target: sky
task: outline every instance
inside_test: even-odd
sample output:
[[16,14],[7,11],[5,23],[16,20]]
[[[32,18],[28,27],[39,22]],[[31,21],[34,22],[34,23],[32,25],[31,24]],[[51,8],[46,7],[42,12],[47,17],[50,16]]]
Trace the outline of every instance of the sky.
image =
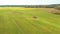
[[44,5],[47,4],[45,5],[50,4],[60,4],[60,0],[0,0],[0,5]]

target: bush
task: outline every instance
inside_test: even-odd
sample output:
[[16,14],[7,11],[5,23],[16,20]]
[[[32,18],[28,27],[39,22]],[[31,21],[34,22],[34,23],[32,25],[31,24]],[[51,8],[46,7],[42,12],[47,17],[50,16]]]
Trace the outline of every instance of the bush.
[[55,7],[55,9],[60,10],[60,6],[56,6],[58,7]]

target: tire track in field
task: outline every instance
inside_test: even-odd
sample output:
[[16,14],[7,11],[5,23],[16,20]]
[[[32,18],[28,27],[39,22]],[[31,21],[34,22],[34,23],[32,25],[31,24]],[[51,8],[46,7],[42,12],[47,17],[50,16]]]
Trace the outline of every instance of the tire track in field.
[[[12,33],[13,34],[13,32],[17,32],[17,31],[12,30],[13,28],[15,28],[16,26],[14,26],[15,24],[13,23],[13,20],[10,18],[10,15],[8,15],[9,18],[8,21],[9,21],[8,26],[9,28],[8,28],[8,32],[10,34]],[[14,27],[12,27],[12,26],[14,26]],[[12,28],[11,30],[10,28]],[[9,25],[12,25],[12,26]],[[12,24],[11,23],[12,23]],[[12,24],[13,24],[13,25]]]
[[[17,20],[15,16],[11,15],[12,17],[11,18],[14,19],[14,21],[16,21],[16,24],[17,24],[17,22],[19,22],[19,20]],[[24,29],[21,27],[21,24],[20,25],[21,28],[24,31]],[[19,19],[19,18],[18,18]],[[22,26],[23,26],[23,25]]]
[[60,19],[52,17],[49,18],[44,20],[51,22],[52,23],[56,23],[54,24],[60,25],[59,21],[60,23],[59,19],[60,21]]
[[[29,20],[25,18],[24,19],[28,22],[29,22],[30,25],[34,25],[32,26],[34,27],[38,30],[39,30],[38,26]],[[50,31],[49,28],[48,30]],[[40,24],[39,23],[39,25],[40,25]]]
[[[27,23],[25,22],[27,26],[29,25],[32,26],[32,24],[28,23],[28,20]],[[16,19],[18,19],[18,17],[14,18],[14,20],[18,21]],[[20,21],[18,20],[19,23]],[[36,27],[34,29],[36,29]],[[40,33],[40,31],[38,31]],[[34,26],[33,26],[34,27]],[[23,30],[24,30],[24,29]],[[37,29],[38,30],[38,29]],[[25,32],[25,31],[24,32]]]
[[[45,23],[46,20],[45,19],[43,19],[41,17],[42,21],[40,21],[46,24],[48,23],[52,24],[50,22]],[[33,23],[32,25],[35,27],[37,27],[37,25]],[[27,19],[27,20],[29,23],[32,23],[33,22]],[[17,18],[14,18],[16,20]],[[44,21],[44,22],[43,21]],[[48,24],[49,25],[49,24]],[[39,28],[38,29],[39,29]]]
[[[45,30],[47,29],[47,31],[52,32],[51,30],[40,24],[44,24],[44,23],[42,23],[40,21],[37,21],[35,25],[32,21],[30,21],[29,19],[26,19],[29,22],[29,24],[33,25],[34,27],[36,27],[36,29],[41,30],[41,28]],[[41,28],[38,27],[40,26]],[[43,26],[42,28],[41,26]],[[37,24],[39,24],[37,25]],[[39,22],[39,23],[38,22]]]
[[27,34],[26,30],[24,30],[23,25],[17,23],[21,22],[15,18],[15,15],[13,18],[16,23],[21,29],[24,33],[25,34]]
[[[16,25],[19,30],[19,32],[20,30],[22,34],[25,34],[23,33],[24,31],[21,25],[19,27],[18,21],[16,20],[14,15],[10,15],[8,16],[12,19],[10,20]],[[12,17],[10,17],[10,16],[11,16]]]
[[[3,34],[8,34],[7,29],[8,28],[7,25],[7,19],[8,17],[6,16],[2,16],[4,17],[4,21],[2,21],[6,24],[4,25],[5,29],[5,33]],[[7,17],[7,18],[6,18],[6,17]]]
[[[16,25],[20,32],[21,34],[23,32],[21,27],[18,27],[20,26],[16,23],[18,23],[15,19],[11,19],[14,24]],[[12,18],[12,17],[11,16],[11,18]]]
[[[29,21],[29,24],[34,26],[34,27],[38,29],[36,24],[38,23],[34,24],[31,20],[29,20],[25,18],[24,18],[28,23]],[[38,21],[36,22],[41,22],[39,21]],[[40,23],[39,24],[40,26]],[[48,30],[49,30],[49,29],[48,28]]]
[[[29,22],[30,25],[34,25],[32,26],[39,30],[38,26],[29,20],[25,18],[24,19],[28,22]],[[17,18],[18,20],[18,17]],[[39,25],[40,25],[40,24],[39,23]],[[48,30],[49,30],[49,29],[48,28]]]
[[3,16],[0,16],[0,21],[1,27],[0,25],[1,29],[0,33],[3,34],[4,34],[5,28],[5,26]]
[[[36,25],[38,24],[35,24],[29,20],[25,18],[26,21],[38,31],[34,32],[37,34],[42,34],[41,30],[39,29],[42,29],[37,27],[40,27]],[[40,24],[39,23],[39,25],[40,25]]]
[[6,24],[5,19],[4,17],[6,16],[2,15],[0,17],[0,22],[1,24],[2,22],[1,27],[3,30],[1,30],[2,32],[0,33],[7,34],[7,33],[6,29],[7,31],[6,26],[7,28]]
[[[56,24],[48,22],[44,19],[42,18],[38,18],[43,20],[40,20],[41,22],[46,24],[49,25],[53,26],[56,27],[56,25]],[[37,27],[37,25],[33,24],[31,25],[33,25]],[[26,20],[29,21],[31,24],[31,21],[30,20]],[[48,23],[45,23],[46,22]],[[58,26],[59,26],[59,25],[58,24]],[[49,29],[48,28],[48,30],[49,30]],[[51,31],[51,30],[50,29],[50,31]],[[55,26],[54,26],[54,25],[55,25]]]
[[[59,34],[59,31],[58,30],[59,28],[55,28],[54,31],[51,30],[51,29],[48,29],[48,26],[47,29],[46,29],[46,27],[44,28],[44,27],[41,27],[43,29],[47,30],[47,33],[49,31],[51,34],[53,32],[57,33],[57,32],[55,32],[55,31],[58,31]],[[46,23],[47,25],[52,26]],[[45,23],[43,22],[44,25]],[[34,23],[33,25],[35,25]],[[39,29],[39,27],[37,27]],[[53,29],[55,26],[54,26]],[[30,21],[30,20],[29,20]],[[39,21],[39,20],[38,21]],[[42,21],[41,21],[42,22]],[[36,25],[37,26],[37,25]],[[57,30],[56,30],[57,29]]]
[[[49,30],[52,30],[52,33],[56,33],[57,34],[57,31],[59,34],[60,30],[59,32],[60,28],[59,30],[60,26],[58,25],[53,23],[47,22],[46,21],[46,20],[42,18],[42,20],[39,20],[45,24],[47,24],[53,27],[54,28]],[[40,19],[41,19],[41,18],[40,17]]]
[[57,27],[59,27],[60,29],[60,25],[59,25],[52,23],[49,22],[42,18],[38,18],[41,19],[40,21],[47,24]]
[[[27,19],[25,19],[28,20],[30,23],[31,24],[36,27],[38,29],[40,30],[40,27],[45,30],[46,29],[51,32],[51,30],[49,30],[48,28],[41,27],[41,26],[43,26],[42,24],[44,24],[39,21],[36,20],[37,21],[35,25],[33,22]],[[36,24],[38,24],[37,26]],[[38,23],[39,22],[39,23]],[[40,27],[39,26],[40,26]]]

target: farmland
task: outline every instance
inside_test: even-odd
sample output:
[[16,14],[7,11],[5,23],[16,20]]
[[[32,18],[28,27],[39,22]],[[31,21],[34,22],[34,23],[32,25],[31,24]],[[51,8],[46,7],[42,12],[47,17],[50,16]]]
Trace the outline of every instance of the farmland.
[[[53,13],[48,13],[48,9],[50,8],[25,8],[11,7],[2,7],[4,8],[0,7],[0,34],[60,34],[60,15],[52,14]],[[36,16],[36,18],[33,17]]]

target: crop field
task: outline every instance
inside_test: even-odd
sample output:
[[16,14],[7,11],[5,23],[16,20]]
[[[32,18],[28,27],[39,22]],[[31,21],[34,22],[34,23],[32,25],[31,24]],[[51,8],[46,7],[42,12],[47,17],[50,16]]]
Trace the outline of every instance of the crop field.
[[50,8],[26,8],[12,7],[0,7],[0,34],[60,34],[60,15],[52,14],[53,13],[48,13],[48,9]]

